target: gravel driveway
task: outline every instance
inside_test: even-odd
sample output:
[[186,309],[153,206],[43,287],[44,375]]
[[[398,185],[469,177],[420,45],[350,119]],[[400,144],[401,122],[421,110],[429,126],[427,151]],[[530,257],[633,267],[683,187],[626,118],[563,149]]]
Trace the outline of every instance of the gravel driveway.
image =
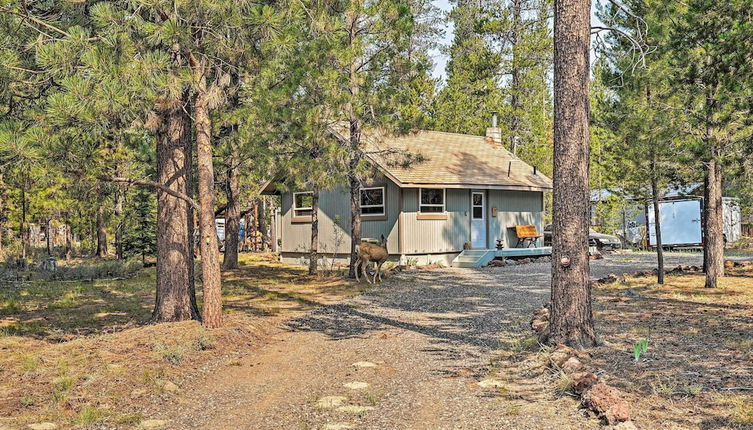
[[[393,277],[371,291],[336,305],[322,307],[302,317],[290,321],[273,342],[245,359],[240,366],[228,367],[210,376],[206,383],[212,390],[192,393],[181,402],[182,411],[171,421],[174,428],[223,428],[274,429],[282,428],[341,429],[348,428],[371,429],[500,429],[588,428],[593,424],[586,422],[572,406],[538,416],[505,414],[499,388],[481,388],[477,383],[489,376],[489,361],[502,336],[527,332],[531,312],[547,300],[549,293],[549,264],[534,263],[526,265],[496,268],[410,271]],[[614,254],[592,263],[592,277],[651,269],[655,263],[651,254]],[[669,254],[666,266],[701,264],[701,254]]]

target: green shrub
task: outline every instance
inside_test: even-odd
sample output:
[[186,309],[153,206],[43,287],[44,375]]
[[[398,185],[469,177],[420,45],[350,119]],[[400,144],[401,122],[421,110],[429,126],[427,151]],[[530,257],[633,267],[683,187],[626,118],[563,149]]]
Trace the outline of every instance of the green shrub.
[[186,350],[184,346],[178,345],[170,345],[160,342],[154,346],[154,352],[162,359],[173,365],[179,365],[182,361],[184,357]]

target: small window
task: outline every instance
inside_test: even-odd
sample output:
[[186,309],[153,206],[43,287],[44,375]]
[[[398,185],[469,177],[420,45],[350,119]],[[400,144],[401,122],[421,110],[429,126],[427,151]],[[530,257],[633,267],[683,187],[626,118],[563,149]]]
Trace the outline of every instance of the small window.
[[360,192],[360,199],[361,215],[368,216],[379,216],[385,214],[385,199],[384,197],[385,187],[370,187],[368,188],[362,188]]
[[483,208],[484,210],[484,204],[483,197],[484,199],[484,194],[480,192],[472,192],[472,219],[477,219],[484,220]]
[[428,188],[421,188],[419,192],[420,196],[419,212],[424,213],[445,213],[445,189],[439,188],[432,189]]
[[297,193],[293,193],[293,203],[294,217],[298,218],[303,217],[309,217],[312,215],[313,193],[311,192],[301,192]]

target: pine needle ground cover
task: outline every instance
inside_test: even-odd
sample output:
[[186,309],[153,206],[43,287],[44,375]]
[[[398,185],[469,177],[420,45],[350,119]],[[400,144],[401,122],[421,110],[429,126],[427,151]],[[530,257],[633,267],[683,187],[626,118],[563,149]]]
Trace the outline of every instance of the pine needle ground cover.
[[308,276],[303,268],[283,265],[275,261],[271,255],[242,255],[240,269],[222,273],[226,324],[222,329],[206,330],[196,321],[153,325],[148,325],[154,298],[154,269],[144,269],[129,279],[64,282],[28,282],[1,286],[0,291],[0,427],[51,421],[67,427],[102,426],[132,428],[150,418],[150,412],[168,404],[190,379],[220,366],[232,366],[278,329],[280,322],[318,306],[338,301],[362,290],[363,286],[354,286],[340,276],[322,277]]
[[[639,428],[714,428],[753,429],[753,270],[749,268],[727,268],[728,277],[721,279],[718,289],[704,289],[704,276],[692,275],[668,277],[664,286],[656,285],[653,278],[629,278],[624,282],[594,288],[595,297],[594,312],[599,335],[604,344],[593,351],[592,366],[604,372],[602,380],[623,390],[632,397],[634,419]],[[648,348],[635,361],[634,346],[642,340],[647,340]]]

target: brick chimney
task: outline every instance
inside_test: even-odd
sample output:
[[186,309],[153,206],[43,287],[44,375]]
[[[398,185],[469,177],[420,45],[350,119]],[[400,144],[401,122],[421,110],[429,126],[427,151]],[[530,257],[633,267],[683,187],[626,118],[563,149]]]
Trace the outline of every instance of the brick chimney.
[[501,130],[498,126],[498,122],[497,111],[493,112],[492,111],[491,127],[486,129],[486,137],[491,140],[494,144],[502,145]]

